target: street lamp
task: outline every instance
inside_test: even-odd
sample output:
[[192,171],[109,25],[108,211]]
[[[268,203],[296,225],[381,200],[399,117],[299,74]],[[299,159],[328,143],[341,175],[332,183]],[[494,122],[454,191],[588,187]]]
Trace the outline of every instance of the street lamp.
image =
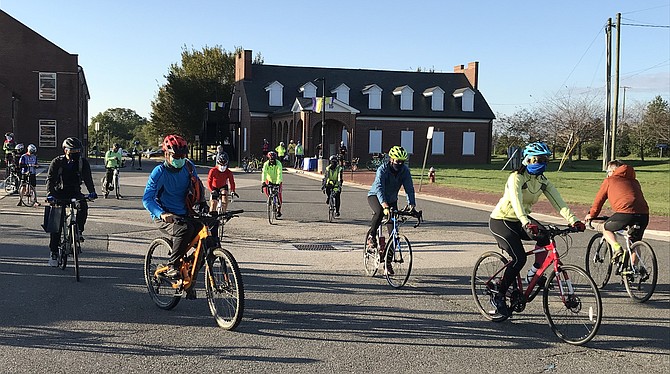
[[321,139],[321,147],[319,157],[320,159],[324,159],[325,135],[325,125],[326,103],[326,96],[325,87],[326,81],[325,77],[321,77],[314,80],[314,82],[322,81],[322,106],[321,110],[322,116]]
[[99,152],[100,154],[99,147],[99,132],[100,126],[99,122],[95,122],[94,127],[95,125],[95,150],[96,162],[96,166],[99,162]]

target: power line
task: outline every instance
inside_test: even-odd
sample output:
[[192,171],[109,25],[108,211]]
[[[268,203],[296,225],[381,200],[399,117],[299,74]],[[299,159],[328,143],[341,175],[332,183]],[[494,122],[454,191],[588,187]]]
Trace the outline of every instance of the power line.
[[625,23],[621,23],[622,26],[630,26],[639,27],[658,28],[670,28],[670,25],[660,25],[642,24],[637,24]]

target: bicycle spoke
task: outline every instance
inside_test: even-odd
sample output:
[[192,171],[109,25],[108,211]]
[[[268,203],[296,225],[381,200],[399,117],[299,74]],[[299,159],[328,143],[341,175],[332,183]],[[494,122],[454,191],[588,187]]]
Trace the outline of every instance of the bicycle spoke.
[[412,264],[412,252],[409,240],[404,236],[400,236],[395,239],[391,237],[386,247],[384,259],[385,273],[388,283],[395,288],[399,288],[406,284],[411,272]]
[[159,238],[152,242],[145,257],[145,281],[150,295],[155,304],[160,308],[168,310],[174,308],[179,302],[181,298],[175,295],[175,290],[167,279],[156,274],[158,268],[167,264],[169,259],[172,243],[169,239]]
[[608,243],[603,238],[603,233],[598,233],[592,237],[588,245],[585,258],[585,269],[599,288],[603,288],[607,285],[611,275],[612,269],[611,259],[612,255],[612,250]]
[[498,322],[505,320],[509,316],[497,315],[493,315],[489,312],[492,310],[491,300],[495,296],[503,274],[502,268],[507,261],[503,255],[498,252],[489,251],[481,255],[475,265],[471,278],[471,292],[475,302],[476,308],[486,319]]
[[622,275],[626,289],[630,297],[634,300],[641,303],[647,301],[652,295],[655,289],[657,282],[657,260],[654,251],[648,243],[642,241],[634,243],[630,248],[634,258],[632,267],[627,267],[622,273]]

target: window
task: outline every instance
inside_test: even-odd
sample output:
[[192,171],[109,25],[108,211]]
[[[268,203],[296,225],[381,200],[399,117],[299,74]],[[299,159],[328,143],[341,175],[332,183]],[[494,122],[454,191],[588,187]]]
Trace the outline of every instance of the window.
[[341,139],[344,143],[344,145],[348,147],[348,132],[346,128],[343,128],[342,131],[342,139]]
[[312,82],[308,82],[301,86],[299,90],[303,93],[303,98],[312,98],[317,96],[317,87]]
[[445,133],[442,131],[434,131],[433,133],[432,144],[432,149],[431,154],[434,155],[444,155],[444,145]]
[[39,100],[56,100],[56,73],[45,73],[39,72]]
[[475,132],[464,132],[463,135],[463,140],[462,155],[475,155]]
[[381,109],[381,101],[382,89],[375,84],[365,86],[362,92],[364,95],[368,95],[368,109]]
[[431,98],[431,111],[444,111],[444,95],[445,91],[438,86],[427,89],[424,91],[423,96]]
[[49,148],[57,148],[56,124],[56,120],[39,120],[39,147],[42,148],[44,147]]
[[350,88],[345,84],[340,84],[336,89],[331,92],[335,94],[337,99],[342,102],[348,105],[349,103],[349,94]]
[[461,88],[463,89],[458,89],[454,91],[453,96],[455,98],[461,98],[461,110],[464,112],[474,112],[474,97],[475,93],[472,89],[468,88]]
[[283,106],[283,85],[277,81],[275,81],[268,86],[264,89],[269,93],[269,106]]
[[404,85],[406,86],[401,86],[394,89],[393,95],[400,96],[400,110],[413,110],[413,95],[414,91],[410,86]]
[[413,154],[413,135],[414,131],[410,130],[406,130],[408,131],[401,131],[401,146],[406,150],[408,154]]
[[377,153],[381,153],[382,151],[382,131],[380,130],[370,130],[369,135],[369,152],[370,154]]

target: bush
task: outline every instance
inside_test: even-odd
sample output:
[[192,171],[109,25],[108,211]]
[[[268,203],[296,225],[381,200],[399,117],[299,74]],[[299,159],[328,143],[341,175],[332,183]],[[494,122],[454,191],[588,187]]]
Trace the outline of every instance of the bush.
[[584,153],[585,153],[587,158],[591,160],[596,160],[600,156],[602,152],[602,148],[601,146],[596,144],[590,143],[583,148]]

